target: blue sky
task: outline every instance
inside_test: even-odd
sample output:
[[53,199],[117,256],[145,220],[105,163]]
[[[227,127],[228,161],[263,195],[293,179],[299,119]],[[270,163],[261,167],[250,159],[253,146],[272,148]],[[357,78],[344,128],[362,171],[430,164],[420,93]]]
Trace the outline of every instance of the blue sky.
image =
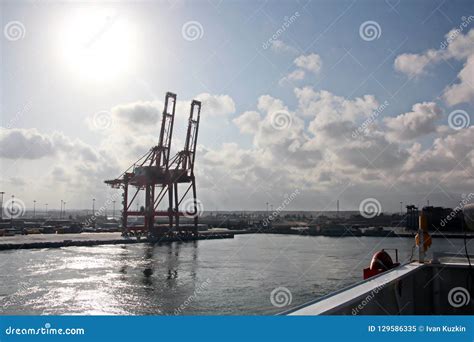
[[[470,30],[474,28],[474,3],[470,1],[167,1],[140,3],[80,3],[2,2],[1,93],[3,190],[21,197],[29,207],[34,199],[59,203],[57,196],[68,197],[72,207],[87,207],[91,196],[105,200],[107,192],[101,181],[119,174],[122,167],[130,163],[151,145],[158,132],[156,121],[161,111],[160,105],[166,91],[177,92],[179,100],[188,101],[197,96],[206,99],[199,141],[200,145],[198,179],[205,209],[262,209],[267,201],[278,205],[284,196],[297,188],[305,190],[287,209],[323,210],[340,197],[345,209],[356,209],[363,198],[376,198],[384,210],[397,211],[400,201],[422,205],[429,199],[439,205],[454,205],[473,185],[472,149],[467,148],[473,139],[470,122],[461,129],[449,129],[448,114],[455,110],[463,111],[472,122],[473,102],[469,79],[472,74],[469,62]],[[350,139],[350,134],[384,101],[390,103],[372,123],[370,132],[364,134],[363,142],[375,148],[371,150]],[[276,111],[287,112],[292,121],[289,130],[273,132],[265,127]],[[439,49],[446,34],[464,22],[466,27],[454,39],[461,48]],[[130,129],[124,120],[133,120],[139,110],[150,111],[150,122],[131,123],[144,125],[143,131]],[[87,62],[72,50],[90,40],[97,53]],[[378,38],[364,41],[359,28],[368,21],[377,23]],[[99,112],[106,112],[113,124],[105,131],[90,126]],[[21,39],[10,39],[5,29],[12,22],[20,22]],[[198,39],[187,39],[182,28],[191,21],[198,32]],[[376,149],[381,157],[366,164],[354,160],[353,154],[370,159]],[[448,87],[459,83],[463,86],[455,91],[463,96],[446,95]],[[178,120],[177,143],[183,136],[184,120]],[[314,93],[297,96],[297,90],[306,88]],[[24,154],[31,144],[42,149]],[[277,31],[294,16],[282,33]],[[434,51],[428,62],[425,56],[430,49]],[[292,81],[281,80],[294,72]],[[415,104],[429,103],[412,110]]]

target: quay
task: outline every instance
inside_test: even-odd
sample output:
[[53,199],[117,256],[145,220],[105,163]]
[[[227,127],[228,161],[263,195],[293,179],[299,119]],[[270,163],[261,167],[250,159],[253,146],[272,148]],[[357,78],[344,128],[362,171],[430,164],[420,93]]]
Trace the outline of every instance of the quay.
[[205,231],[199,233],[198,237],[164,237],[154,240],[150,240],[144,237],[139,239],[133,237],[127,238],[122,237],[120,232],[114,232],[63,234],[44,234],[22,235],[8,236],[0,238],[0,250],[34,249],[53,248],[76,246],[89,246],[104,245],[125,244],[148,243],[155,243],[184,242],[202,240],[234,238],[234,232],[219,232]]

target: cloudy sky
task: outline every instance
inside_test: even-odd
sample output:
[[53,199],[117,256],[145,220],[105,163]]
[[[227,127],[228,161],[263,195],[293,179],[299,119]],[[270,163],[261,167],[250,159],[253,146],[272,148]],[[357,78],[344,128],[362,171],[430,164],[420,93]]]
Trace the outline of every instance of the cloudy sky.
[[342,210],[356,210],[363,199],[376,198],[384,211],[398,211],[402,200],[404,204],[453,206],[474,189],[474,126],[474,2],[466,0],[440,1],[213,1],[162,1],[109,3],[20,1],[1,2],[1,126],[0,135],[1,191],[12,194],[31,208],[34,201],[59,208],[61,198],[72,208],[89,208],[93,197],[102,203],[111,193],[102,180],[116,177],[157,142],[162,104],[166,91],[176,92],[179,99],[174,144],[181,149],[190,102],[194,97],[203,101],[197,169],[198,196],[206,210],[224,209],[247,210],[264,209],[266,201],[278,207],[289,194],[299,191],[286,210],[333,210],[339,198]]

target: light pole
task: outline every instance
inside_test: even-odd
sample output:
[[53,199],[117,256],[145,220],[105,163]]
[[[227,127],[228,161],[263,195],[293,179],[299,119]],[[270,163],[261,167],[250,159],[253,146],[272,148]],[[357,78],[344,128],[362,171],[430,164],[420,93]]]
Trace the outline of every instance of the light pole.
[[63,202],[63,206],[64,210],[63,208],[64,214],[64,218],[66,218],[66,202]]
[[12,229],[13,227],[13,219],[14,213],[13,215],[14,211],[14,195],[11,196],[12,198],[10,210],[11,227]]
[[48,212],[48,203],[45,203],[45,215],[47,218]]
[[112,201],[113,205],[113,212],[112,217],[114,221],[115,219],[115,202],[117,201],[114,200]]
[[32,201],[34,202],[33,215],[34,220],[36,216],[36,200]]
[[96,227],[95,214],[95,198],[93,198],[92,203],[92,219],[94,229]]
[[403,208],[402,210],[403,206],[403,202],[401,200],[400,205],[400,216],[404,215],[403,214]]
[[63,204],[63,200],[61,199],[60,213],[59,216],[60,220],[62,217]]
[[0,220],[4,219],[3,218],[3,199],[5,192],[1,191],[3,192],[0,192],[1,198],[0,214]]

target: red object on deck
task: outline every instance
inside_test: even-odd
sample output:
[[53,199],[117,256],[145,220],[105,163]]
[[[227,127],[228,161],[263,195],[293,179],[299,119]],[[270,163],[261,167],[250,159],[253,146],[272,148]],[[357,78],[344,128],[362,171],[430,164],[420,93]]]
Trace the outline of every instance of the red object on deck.
[[[367,279],[374,276],[394,268],[400,265],[398,262],[394,263],[390,255],[386,251],[382,249],[373,255],[369,268],[365,268],[363,271],[363,275],[364,279]],[[397,260],[398,258],[398,250],[397,252]]]

